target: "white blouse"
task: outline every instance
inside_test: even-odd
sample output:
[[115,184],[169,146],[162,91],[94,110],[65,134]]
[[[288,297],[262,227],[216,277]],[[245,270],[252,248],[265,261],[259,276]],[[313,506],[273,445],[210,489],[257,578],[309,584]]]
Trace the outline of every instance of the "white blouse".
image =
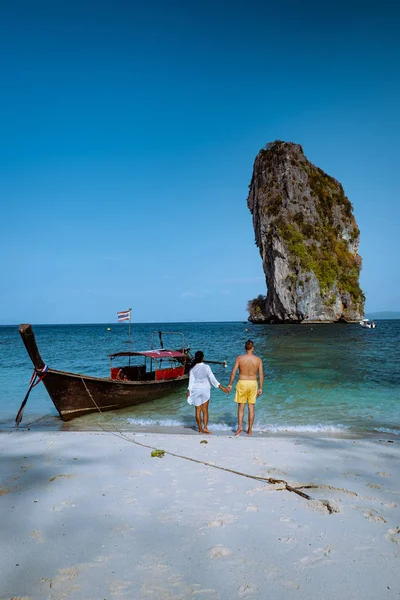
[[210,399],[210,383],[217,389],[220,385],[209,366],[203,363],[199,363],[190,370],[188,391],[190,392],[188,399],[189,404],[198,406]]
[[188,388],[191,393],[194,385],[201,387],[210,385],[210,382],[216,389],[220,385],[208,364],[200,363],[193,367],[190,371],[189,382],[189,386]]

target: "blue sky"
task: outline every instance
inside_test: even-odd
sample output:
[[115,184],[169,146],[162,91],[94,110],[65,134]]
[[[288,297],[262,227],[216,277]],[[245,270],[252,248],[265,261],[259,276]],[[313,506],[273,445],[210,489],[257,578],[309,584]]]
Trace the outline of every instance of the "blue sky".
[[234,1],[135,1],[15,0],[0,7],[0,203],[0,264],[1,270],[0,325],[23,322],[50,323],[112,322],[117,312],[132,306],[134,321],[245,320],[247,300],[265,291],[265,282],[246,201],[255,155],[267,142],[280,139],[302,144],[307,158],[341,181],[353,205],[361,233],[360,253],[364,259],[361,284],[367,296],[367,311],[400,310],[399,239],[399,142],[400,124],[399,39],[400,13],[394,2]]

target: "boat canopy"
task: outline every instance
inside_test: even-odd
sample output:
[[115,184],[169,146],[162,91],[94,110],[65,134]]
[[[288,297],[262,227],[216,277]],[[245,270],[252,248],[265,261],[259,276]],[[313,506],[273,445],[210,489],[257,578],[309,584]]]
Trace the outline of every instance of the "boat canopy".
[[179,351],[163,349],[159,349],[157,350],[153,350],[133,352],[129,351],[125,352],[121,352],[109,355],[112,360],[117,357],[128,356],[141,356],[148,357],[153,359],[172,358],[176,358],[177,359],[182,358],[187,359],[188,355]]

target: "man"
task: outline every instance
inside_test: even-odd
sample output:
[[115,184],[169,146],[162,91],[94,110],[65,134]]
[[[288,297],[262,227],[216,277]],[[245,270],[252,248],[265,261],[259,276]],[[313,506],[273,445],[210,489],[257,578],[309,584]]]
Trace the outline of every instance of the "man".
[[[237,371],[239,368],[239,379],[236,388],[236,393],[235,400],[238,404],[238,427],[235,435],[238,436],[242,431],[242,427],[245,405],[248,402],[248,435],[252,435],[252,429],[254,421],[256,398],[262,394],[262,389],[264,380],[262,360],[254,355],[254,344],[252,340],[247,340],[245,344],[246,354],[237,357],[231,373],[228,388],[229,393],[230,391]],[[257,373],[259,380],[259,384],[257,384]]]

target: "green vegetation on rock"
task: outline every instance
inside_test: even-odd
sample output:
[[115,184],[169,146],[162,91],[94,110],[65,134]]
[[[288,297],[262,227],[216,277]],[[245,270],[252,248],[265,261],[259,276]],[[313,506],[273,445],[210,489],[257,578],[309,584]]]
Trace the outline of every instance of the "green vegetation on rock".
[[280,235],[286,244],[293,260],[291,266],[295,270],[299,265],[303,271],[312,271],[316,276],[320,285],[321,292],[326,293],[336,282],[339,292],[349,293],[353,301],[357,303],[366,301],[358,282],[361,266],[361,258],[348,250],[348,242],[339,238],[331,226],[317,227],[313,230],[314,235],[310,236],[309,226],[304,234],[301,226],[294,222],[286,222],[281,218],[276,224],[276,233]]
[[266,296],[260,294],[258,297],[252,300],[248,301],[247,305],[247,309],[250,318],[256,320],[262,318],[266,300]]

